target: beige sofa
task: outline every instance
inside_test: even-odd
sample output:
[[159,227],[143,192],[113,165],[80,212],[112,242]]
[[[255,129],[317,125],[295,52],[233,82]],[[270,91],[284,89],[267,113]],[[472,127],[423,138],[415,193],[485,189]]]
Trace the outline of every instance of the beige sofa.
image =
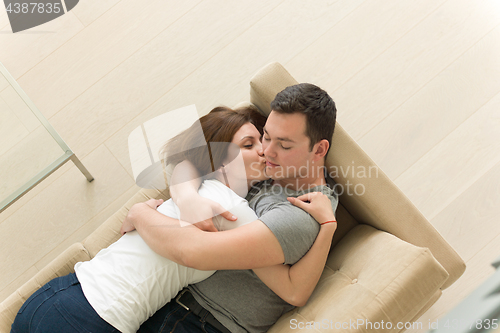
[[[340,191],[344,191],[337,211],[338,229],[334,237],[330,255],[322,276],[313,294],[306,305],[284,314],[269,332],[292,332],[304,327],[309,332],[341,331],[346,332],[401,332],[420,317],[440,296],[442,291],[456,281],[465,270],[464,262],[428,221],[337,123],[327,163]],[[75,262],[91,259],[100,250],[118,239],[121,222],[133,204],[152,198],[169,199],[168,194],[153,190],[141,190],[118,211],[81,243],[75,243],[3,302],[0,306],[0,332],[8,332],[16,313],[26,299],[36,290],[52,278],[73,272]],[[276,93],[288,86],[297,83],[279,63],[273,63],[258,72],[251,81],[250,101],[266,114],[270,112],[269,106]],[[423,323],[424,330],[427,323]]]

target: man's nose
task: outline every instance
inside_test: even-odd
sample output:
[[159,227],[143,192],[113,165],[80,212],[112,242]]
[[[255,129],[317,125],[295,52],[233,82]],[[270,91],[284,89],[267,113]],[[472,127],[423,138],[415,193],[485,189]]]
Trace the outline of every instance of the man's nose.
[[264,156],[274,156],[274,153],[271,147],[272,145],[269,144],[265,147],[263,147],[263,152]]

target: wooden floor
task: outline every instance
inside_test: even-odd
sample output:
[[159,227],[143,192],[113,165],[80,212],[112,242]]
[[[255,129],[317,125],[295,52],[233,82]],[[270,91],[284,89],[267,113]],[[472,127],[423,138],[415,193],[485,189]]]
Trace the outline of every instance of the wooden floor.
[[[467,271],[421,319],[425,323],[443,315],[493,272],[490,262],[500,255],[500,77],[500,2],[496,0],[314,0],[183,0],[83,0],[67,14],[44,25],[12,35],[5,11],[0,10],[0,60],[96,178],[89,184],[75,166],[69,162],[0,215],[0,302],[71,243],[82,240],[138,190],[133,181],[126,140],[131,131],[145,121],[173,109],[192,104],[203,114],[218,104],[233,105],[248,98],[249,80],[262,66],[275,61],[281,62],[298,81],[315,83],[329,92],[337,103],[339,122],[415,204],[467,262]],[[22,128],[21,121],[9,115],[6,89],[0,91],[1,130]]]

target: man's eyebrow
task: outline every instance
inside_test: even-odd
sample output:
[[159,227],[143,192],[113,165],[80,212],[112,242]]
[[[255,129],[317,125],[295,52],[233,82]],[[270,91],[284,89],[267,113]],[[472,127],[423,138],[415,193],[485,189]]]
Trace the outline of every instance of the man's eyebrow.
[[[285,137],[286,138],[278,137],[277,136],[276,140],[281,141],[295,143],[295,141]],[[266,129],[267,128],[263,128],[263,130],[265,133],[265,134],[269,135],[269,134]]]

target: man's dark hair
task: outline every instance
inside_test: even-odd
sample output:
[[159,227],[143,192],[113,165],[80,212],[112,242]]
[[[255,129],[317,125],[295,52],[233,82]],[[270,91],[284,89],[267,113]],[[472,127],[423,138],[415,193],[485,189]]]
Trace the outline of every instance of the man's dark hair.
[[310,150],[312,150],[314,145],[318,142],[324,139],[328,140],[329,144],[328,152],[331,146],[331,141],[334,130],[336,118],[336,108],[333,99],[329,96],[327,92],[312,84],[306,83],[303,83],[288,87],[276,95],[275,99],[271,103],[271,110],[279,113],[286,114],[301,113],[306,116],[306,134],[310,140]]

